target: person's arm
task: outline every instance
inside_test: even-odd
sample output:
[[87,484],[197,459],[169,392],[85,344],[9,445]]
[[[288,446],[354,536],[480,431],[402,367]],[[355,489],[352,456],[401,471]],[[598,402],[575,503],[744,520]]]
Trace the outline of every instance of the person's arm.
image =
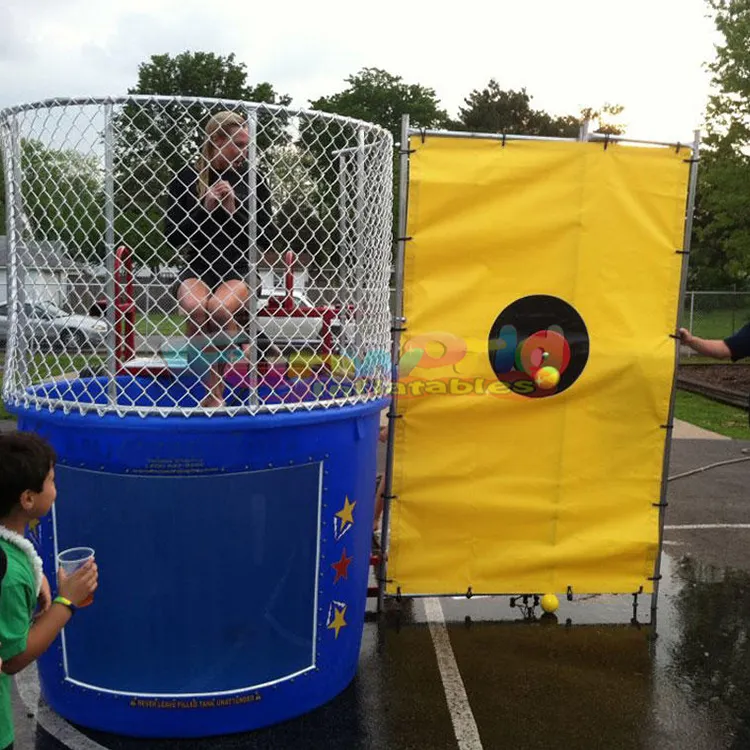
[[[1,668],[3,672],[10,675],[16,674],[41,656],[49,647],[72,616],[71,609],[64,604],[54,602],[48,610],[38,618],[25,637],[16,635],[7,646],[12,655],[8,658],[7,651]],[[98,568],[92,560],[68,578],[61,570],[59,574],[59,595],[78,606],[83,602],[96,590],[98,583]],[[28,598],[32,595],[17,586],[9,602],[5,601],[7,593],[3,592],[2,608],[0,612],[5,621],[0,628],[9,628],[10,633],[17,632],[24,624],[24,617],[28,610]]]
[[[258,172],[256,182],[256,194],[255,198],[256,210],[256,228],[257,246],[262,250],[268,250],[274,238],[274,227],[272,219],[272,208],[270,191],[266,182]],[[250,214],[248,207],[244,202],[237,202],[235,209],[231,214],[222,207],[218,208],[215,213],[218,222],[223,225],[227,234],[234,238],[234,244],[239,249],[246,250],[249,246],[249,236]]]
[[1,670],[6,674],[13,675],[20,671],[37,659],[46,651],[72,616],[72,612],[68,607],[58,603],[53,603],[51,607],[35,621],[29,632],[25,650],[13,657],[4,661]]
[[678,333],[681,342],[700,354],[717,359],[730,359],[734,362],[744,358],[750,357],[750,322],[725,339],[705,339],[694,336],[685,328],[680,328]]
[[694,336],[685,328],[679,329],[679,335],[681,342],[703,356],[719,359],[730,359],[732,356],[732,351],[725,341],[720,339],[705,339]]
[[270,189],[264,179],[258,174],[257,200],[258,210],[257,214],[258,230],[258,245],[263,250],[268,250],[273,242],[275,238],[276,227],[273,221],[273,213]]
[[52,600],[50,584],[45,574],[43,575],[41,588],[38,600],[38,608],[39,606],[38,616],[47,611],[51,605]]

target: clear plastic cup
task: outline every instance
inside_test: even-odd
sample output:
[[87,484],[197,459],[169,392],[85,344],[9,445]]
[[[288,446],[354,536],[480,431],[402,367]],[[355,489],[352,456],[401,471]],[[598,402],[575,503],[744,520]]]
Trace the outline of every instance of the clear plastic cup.
[[[95,554],[94,549],[87,547],[77,547],[65,550],[59,553],[57,558],[58,566],[62,568],[67,577],[79,569],[89,560],[94,558]],[[93,602],[93,594],[77,606],[80,608],[88,606]]]

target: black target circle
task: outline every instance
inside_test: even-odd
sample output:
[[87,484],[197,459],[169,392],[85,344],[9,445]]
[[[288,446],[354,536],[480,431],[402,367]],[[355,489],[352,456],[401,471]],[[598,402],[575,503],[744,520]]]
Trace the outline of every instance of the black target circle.
[[[582,317],[572,305],[557,297],[549,295],[531,295],[516,300],[503,309],[495,320],[489,332],[488,351],[491,366],[498,380],[508,384],[511,390],[517,394],[535,398],[552,396],[570,388],[583,372],[589,357],[589,335]],[[558,376],[560,381],[551,385]]]

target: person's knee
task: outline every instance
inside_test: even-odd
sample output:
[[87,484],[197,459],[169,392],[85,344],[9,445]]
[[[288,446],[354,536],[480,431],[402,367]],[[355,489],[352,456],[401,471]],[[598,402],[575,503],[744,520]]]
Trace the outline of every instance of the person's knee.
[[223,290],[219,293],[211,298],[208,304],[208,308],[211,315],[215,320],[225,323],[232,319],[245,306],[247,299],[247,290],[243,288]]
[[186,316],[196,323],[204,323],[208,316],[208,311],[205,304],[202,300],[191,297],[190,299],[180,300],[180,306]]
[[192,289],[184,285],[180,289],[178,295],[178,303],[180,308],[184,314],[194,318],[206,317],[207,313],[207,303],[208,299],[207,295],[198,294]]
[[227,303],[223,297],[212,297],[209,301],[207,307],[208,312],[212,319],[218,323],[223,324],[227,322],[231,319],[233,312],[232,308]]

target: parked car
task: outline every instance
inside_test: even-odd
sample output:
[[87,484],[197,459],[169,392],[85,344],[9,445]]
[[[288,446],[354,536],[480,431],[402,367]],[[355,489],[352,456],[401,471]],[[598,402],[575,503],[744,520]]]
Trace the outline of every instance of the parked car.
[[[271,342],[281,347],[291,346],[298,348],[318,348],[324,335],[322,313],[318,311],[304,292],[300,290],[294,290],[292,294],[295,310],[305,312],[304,315],[284,315],[283,308],[286,292],[280,288],[275,290],[263,290],[258,309],[258,322],[259,332]],[[350,320],[342,324],[341,318],[337,315],[331,322],[331,332],[335,341],[339,343],[342,333],[353,335],[354,322]]]
[[[104,343],[108,328],[108,323],[100,318],[68,313],[50,302],[41,302],[37,303],[26,303],[23,308],[28,327],[28,334],[33,338],[52,348],[73,349],[99,349]],[[0,342],[7,342],[10,324],[7,302],[0,306]]]

